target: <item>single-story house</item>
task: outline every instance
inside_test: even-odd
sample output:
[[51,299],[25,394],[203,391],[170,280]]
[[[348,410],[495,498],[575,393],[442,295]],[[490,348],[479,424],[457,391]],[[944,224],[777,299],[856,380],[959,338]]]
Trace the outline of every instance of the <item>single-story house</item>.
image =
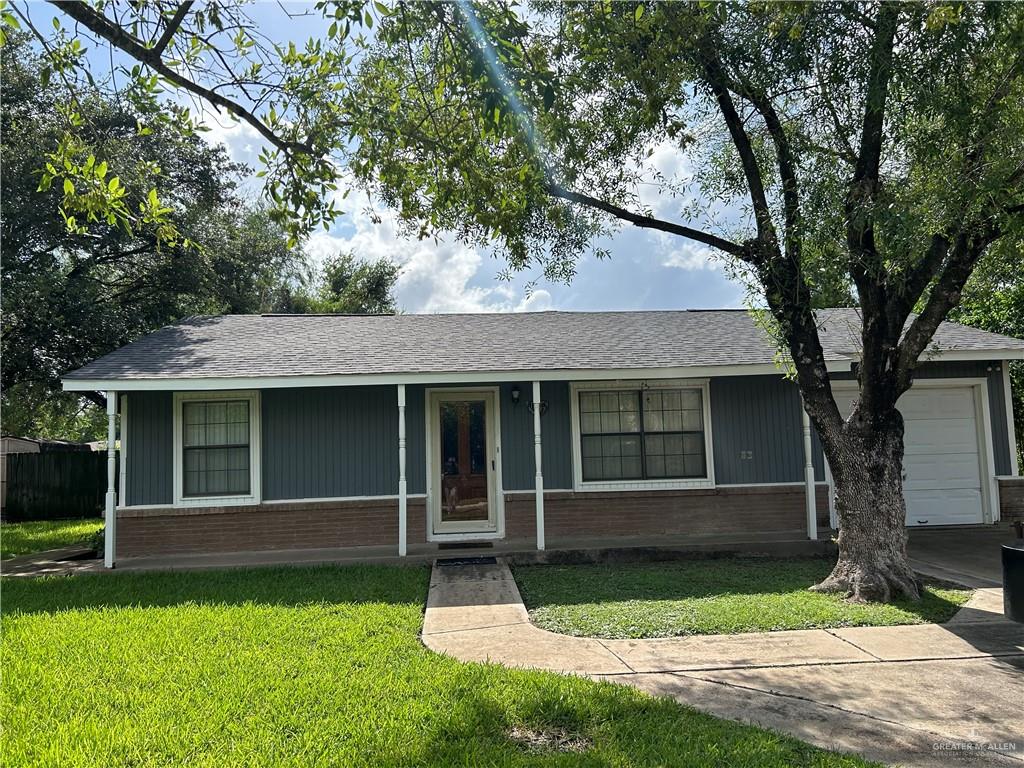
[[[635,545],[683,541],[813,539],[834,526],[827,466],[794,384],[776,366],[776,349],[746,310],[363,316],[268,315],[197,317],[157,331],[65,376],[65,390],[107,392],[110,427],[107,565],[119,559],[178,554],[340,548],[427,553],[450,543],[499,540],[526,548],[580,548],[597,541]],[[987,525],[1020,513],[1024,489],[1018,475],[1007,361],[1024,358],[1024,341],[944,322],[912,388],[899,402],[906,421],[907,525]],[[852,407],[860,322],[856,309],[820,310],[821,338],[842,409]],[[118,479],[112,461],[119,420],[122,457]]]

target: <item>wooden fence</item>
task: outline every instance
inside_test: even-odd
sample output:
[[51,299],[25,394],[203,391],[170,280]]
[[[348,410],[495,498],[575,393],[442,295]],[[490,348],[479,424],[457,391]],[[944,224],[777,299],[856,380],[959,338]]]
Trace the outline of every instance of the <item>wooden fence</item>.
[[13,453],[5,456],[6,482],[3,516],[5,520],[41,520],[67,518],[86,518],[102,516],[107,486],[107,457],[105,452],[80,452]]

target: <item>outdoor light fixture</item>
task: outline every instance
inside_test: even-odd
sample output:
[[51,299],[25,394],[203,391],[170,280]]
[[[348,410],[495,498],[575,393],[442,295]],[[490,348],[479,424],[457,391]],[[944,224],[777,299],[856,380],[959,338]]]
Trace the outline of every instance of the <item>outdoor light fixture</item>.
[[512,401],[514,406],[519,404],[520,399],[521,391],[518,385],[514,385],[511,391],[511,395]]

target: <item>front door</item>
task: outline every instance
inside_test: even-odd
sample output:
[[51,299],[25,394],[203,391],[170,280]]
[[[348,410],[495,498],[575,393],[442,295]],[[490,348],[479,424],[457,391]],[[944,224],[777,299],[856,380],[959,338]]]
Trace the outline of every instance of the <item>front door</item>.
[[432,510],[432,530],[435,535],[484,534],[497,531],[496,485],[497,455],[494,424],[496,398],[491,390],[479,391],[436,391],[431,393],[430,466],[430,499]]

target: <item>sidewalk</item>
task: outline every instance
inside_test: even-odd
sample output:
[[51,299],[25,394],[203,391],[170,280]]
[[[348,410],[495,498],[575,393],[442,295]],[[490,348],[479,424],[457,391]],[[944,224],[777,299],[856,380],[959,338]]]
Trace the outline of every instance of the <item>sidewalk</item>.
[[[1024,718],[1019,707],[1024,698],[1024,627],[1002,618],[1001,589],[980,589],[964,609],[948,624],[793,631],[638,640],[602,640],[559,635],[532,626],[509,567],[501,562],[493,565],[438,566],[433,569],[423,629],[425,646],[465,661],[483,661],[583,675],[632,685],[717,715],[785,732],[821,747],[856,753],[885,763],[912,766],[947,766],[952,764],[1024,766]],[[962,742],[1016,743],[1016,753],[962,748]]]
[[35,577],[57,575],[64,576],[90,572],[104,572],[102,558],[92,557],[92,550],[77,545],[27,554],[0,561],[0,575],[15,577]]

